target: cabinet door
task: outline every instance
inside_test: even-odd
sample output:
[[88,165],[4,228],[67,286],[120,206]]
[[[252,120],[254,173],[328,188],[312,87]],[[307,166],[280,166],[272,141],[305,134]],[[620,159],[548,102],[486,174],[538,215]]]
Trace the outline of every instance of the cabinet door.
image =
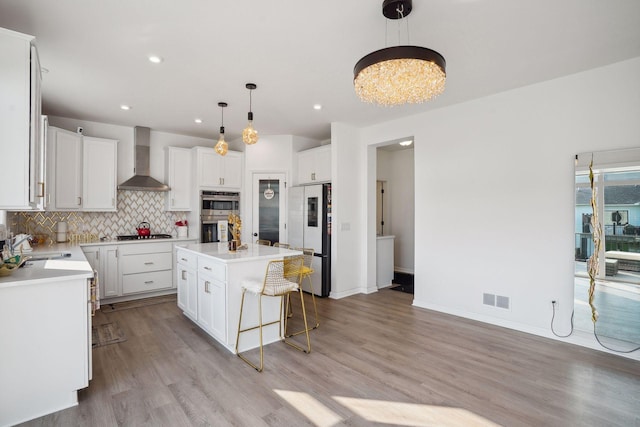
[[29,209],[29,166],[30,132],[29,128],[30,118],[30,41],[34,38],[0,28],[0,94],[0,144],[2,144],[2,165],[0,169],[0,180],[2,187],[0,194],[0,209],[12,208]]
[[82,250],[84,254],[92,269],[99,272],[100,268],[99,261],[99,247],[83,247]]
[[101,270],[99,270],[100,278],[100,291],[101,297],[113,297],[121,295],[119,283],[118,256],[118,246],[100,246]]
[[41,110],[41,69],[37,50],[35,46],[31,46],[31,98],[30,103],[31,107],[30,138],[30,187],[29,191],[30,203],[33,208],[39,210],[43,210],[45,206],[44,190],[45,180],[44,174],[45,170],[44,165],[45,160],[44,141]]
[[315,156],[313,152],[305,151],[297,153],[298,173],[298,184],[314,182],[315,165],[314,167]]
[[171,147],[167,147],[166,175],[168,183],[171,189],[165,198],[167,211],[191,211],[191,153],[190,149]]
[[82,209],[86,211],[116,211],[116,187],[117,141],[106,139],[88,137],[84,137],[83,142],[83,200]]
[[187,268],[183,265],[178,265],[177,270],[177,279],[178,287],[177,304],[184,312],[190,318],[197,321],[197,316],[198,310],[197,303],[198,299],[197,294],[197,279],[195,270]]
[[55,128],[49,128],[53,130],[50,135],[52,140],[52,144],[54,148],[52,153],[53,157],[54,195],[52,198],[55,204],[53,208],[64,210],[78,210],[82,205],[82,135]]
[[213,279],[209,277],[198,275],[197,292],[197,321],[200,326],[207,331],[211,331],[213,314],[212,309],[213,309],[212,302],[212,288]]
[[212,318],[211,325],[211,334],[222,342],[226,342],[226,316],[225,283],[216,280],[212,280],[210,288],[211,296],[211,314]]
[[242,154],[237,152],[228,152],[226,156],[223,159],[223,174],[222,183],[224,187],[240,189],[242,181]]
[[316,149],[315,168],[315,182],[331,182],[331,146],[323,146],[323,147]]
[[197,175],[198,181],[195,185],[205,187],[218,187],[222,185],[222,179],[220,173],[222,157],[216,153],[214,149],[198,148],[196,152],[197,154]]

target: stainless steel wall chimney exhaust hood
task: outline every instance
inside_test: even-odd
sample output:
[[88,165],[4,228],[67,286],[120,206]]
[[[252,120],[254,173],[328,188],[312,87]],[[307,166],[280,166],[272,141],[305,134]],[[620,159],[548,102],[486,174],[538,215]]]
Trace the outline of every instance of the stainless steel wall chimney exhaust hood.
[[135,175],[118,186],[118,190],[156,191],[169,191],[171,187],[158,181],[150,176],[150,128],[137,126],[134,127],[135,161]]

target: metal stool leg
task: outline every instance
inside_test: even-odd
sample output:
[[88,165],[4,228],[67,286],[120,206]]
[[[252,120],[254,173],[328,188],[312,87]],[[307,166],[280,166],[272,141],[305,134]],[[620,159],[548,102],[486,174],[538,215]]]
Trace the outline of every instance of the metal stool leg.
[[[307,334],[306,335],[307,348],[306,349],[291,341],[284,339],[284,342],[290,346],[306,353],[310,353],[311,349],[309,331],[310,330],[307,323],[306,311],[305,309],[303,293],[302,288],[297,291],[300,293],[301,301],[304,326],[303,330],[295,334],[286,336],[289,337],[303,333]],[[286,332],[287,322],[287,318],[285,316],[285,334]]]

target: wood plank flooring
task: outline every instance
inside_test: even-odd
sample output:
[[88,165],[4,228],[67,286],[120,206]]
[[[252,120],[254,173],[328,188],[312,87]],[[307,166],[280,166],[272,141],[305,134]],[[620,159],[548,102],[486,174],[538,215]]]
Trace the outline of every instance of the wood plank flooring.
[[469,320],[412,307],[412,295],[387,289],[371,295],[357,295],[340,300],[317,299],[321,326],[312,332],[312,352],[307,355],[279,342],[265,347],[265,372],[258,373],[221,346],[184,317],[173,302],[107,313],[98,313],[94,323],[117,321],[127,336],[127,341],[94,349],[94,378],[88,388],[79,392],[80,405],[23,424],[29,426],[301,426],[305,425],[332,426],[405,425],[451,426],[494,425],[517,426],[640,426],[640,362]]

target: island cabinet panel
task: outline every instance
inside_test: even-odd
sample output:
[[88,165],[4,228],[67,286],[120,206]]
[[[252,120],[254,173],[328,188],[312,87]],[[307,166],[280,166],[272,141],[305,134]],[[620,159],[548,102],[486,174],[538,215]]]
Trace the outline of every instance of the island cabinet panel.
[[[178,306],[183,310],[185,315],[234,354],[235,349],[243,282],[248,280],[262,282],[269,261],[302,254],[298,251],[252,244],[247,244],[247,249],[229,253],[227,243],[210,243],[198,244],[194,243],[176,247],[178,296]],[[243,327],[258,325],[258,296],[247,293],[244,306]],[[263,300],[263,318],[265,323],[276,320],[281,316],[279,299],[266,297]],[[259,334],[256,330],[242,334],[239,350],[244,351],[259,346]],[[264,327],[263,340],[265,344],[280,341],[278,325]]]
[[197,316],[198,310],[197,305],[198,301],[197,292],[197,256],[183,251],[177,253],[177,265],[176,269],[177,273],[177,301],[178,307],[184,311],[184,314],[192,320],[197,321]]

